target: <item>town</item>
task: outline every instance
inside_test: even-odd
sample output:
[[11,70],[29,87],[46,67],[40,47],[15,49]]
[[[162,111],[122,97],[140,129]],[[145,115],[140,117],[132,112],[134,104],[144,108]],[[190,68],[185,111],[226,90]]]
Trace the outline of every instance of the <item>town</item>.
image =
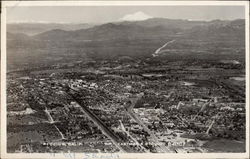
[[230,147],[230,143],[238,146],[241,151],[244,146],[245,134],[245,89],[244,64],[220,61],[205,62],[189,61],[172,61],[152,63],[146,60],[133,60],[126,57],[113,61],[94,61],[74,63],[70,66],[56,65],[41,69],[25,69],[7,73],[7,97],[8,147],[10,152],[63,152],[67,150],[74,152],[145,152],[162,153],[166,152],[177,153],[206,152],[221,152],[218,145],[228,143],[225,151],[238,151]]

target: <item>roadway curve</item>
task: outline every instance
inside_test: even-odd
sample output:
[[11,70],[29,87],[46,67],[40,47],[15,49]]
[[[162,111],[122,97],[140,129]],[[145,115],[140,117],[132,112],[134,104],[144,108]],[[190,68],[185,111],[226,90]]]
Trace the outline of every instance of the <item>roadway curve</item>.
[[152,55],[154,57],[158,56],[161,52],[162,49],[171,43],[175,42],[177,40],[172,40],[166,43],[155,51]]

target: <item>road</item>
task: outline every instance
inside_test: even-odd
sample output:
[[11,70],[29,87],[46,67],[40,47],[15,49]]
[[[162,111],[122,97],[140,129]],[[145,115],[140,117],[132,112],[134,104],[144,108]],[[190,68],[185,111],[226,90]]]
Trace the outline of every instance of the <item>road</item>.
[[46,106],[44,112],[47,114],[48,118],[50,124],[54,124],[53,125],[59,133],[61,137],[61,139],[65,139],[64,135],[63,134],[55,124],[55,122],[51,115],[50,114],[50,113],[47,108]]
[[133,110],[132,110],[135,105],[140,97],[136,98],[138,99],[132,99],[131,103],[133,103],[127,107],[126,106],[126,111],[131,118],[135,120],[138,124],[142,126],[143,128],[150,136],[156,144],[157,145],[159,146],[162,152],[171,152],[168,148],[158,141],[158,139],[155,135],[141,120],[137,115],[137,114],[134,113]]
[[72,96],[75,100],[76,104],[80,106],[80,111],[87,115],[88,118],[95,123],[98,127],[107,137],[111,139],[111,140],[115,145],[121,152],[126,152],[126,150],[120,146],[119,141],[119,137],[116,136],[102,121],[93,113],[85,106],[78,103],[77,99],[76,99]]
[[163,48],[170,44],[171,43],[175,42],[175,40],[172,40],[166,43],[155,51],[152,55],[154,57],[158,56]]
[[[136,142],[137,146],[138,146],[143,150],[148,153],[150,152],[140,144],[135,138],[131,135],[130,134],[124,127],[123,125],[122,129],[127,135],[128,136],[134,141],[135,144]],[[123,124],[121,120],[119,120],[121,124],[122,126]]]

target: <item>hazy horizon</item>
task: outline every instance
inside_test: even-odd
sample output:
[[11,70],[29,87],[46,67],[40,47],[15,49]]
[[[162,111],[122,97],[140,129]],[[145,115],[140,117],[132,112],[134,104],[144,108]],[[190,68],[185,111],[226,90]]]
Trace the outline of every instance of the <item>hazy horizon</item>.
[[143,20],[143,18],[157,18],[180,19],[199,21],[224,20],[245,19],[245,11],[243,6],[52,6],[40,6],[28,7],[20,6],[18,7],[7,7],[7,23],[100,23],[115,22],[120,21],[124,19],[130,19],[135,17]]

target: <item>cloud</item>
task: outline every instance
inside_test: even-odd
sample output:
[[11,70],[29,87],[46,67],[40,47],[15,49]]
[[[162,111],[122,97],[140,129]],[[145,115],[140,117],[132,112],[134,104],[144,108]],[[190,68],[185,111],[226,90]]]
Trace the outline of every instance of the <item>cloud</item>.
[[118,20],[120,21],[139,21],[149,19],[154,17],[148,15],[143,12],[140,11],[132,14],[128,14],[123,17]]

